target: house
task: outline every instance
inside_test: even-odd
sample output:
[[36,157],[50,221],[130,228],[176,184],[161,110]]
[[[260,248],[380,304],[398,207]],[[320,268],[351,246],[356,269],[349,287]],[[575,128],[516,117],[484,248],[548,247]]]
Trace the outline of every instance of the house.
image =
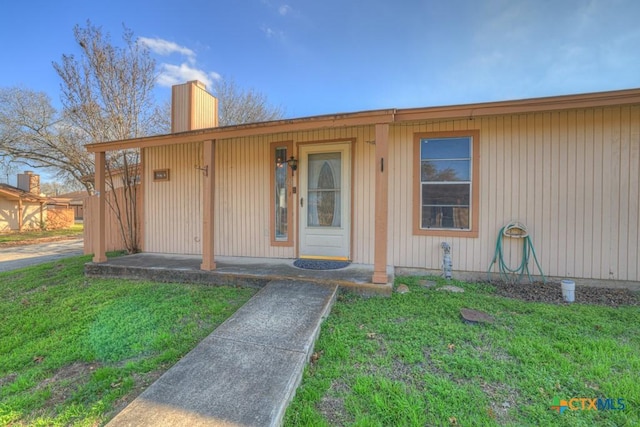
[[47,216],[45,225],[48,230],[61,229],[71,228],[75,222],[75,209],[72,205],[72,199],[68,197],[60,196],[49,197],[46,204]]
[[33,174],[30,170],[22,174],[18,174],[17,187],[6,184],[0,184],[0,232],[21,231],[32,229],[40,229],[46,220],[46,206],[47,198],[40,196],[40,184],[39,175]]
[[[196,81],[173,88],[172,134],[87,145],[96,158],[96,185],[100,194],[105,192],[105,152],[131,148],[142,149],[142,247],[145,252],[202,255],[202,270],[215,270],[217,256],[282,258],[321,257],[373,265],[372,283],[388,283],[387,266],[439,270],[442,265],[442,242],[449,244],[455,272],[485,273],[494,255],[497,237],[503,225],[515,221],[525,225],[545,275],[596,280],[640,281],[640,89],[450,106],[354,112],[217,128],[216,100]],[[105,262],[105,202],[100,198],[93,245],[94,262]],[[518,240],[513,238],[504,250],[508,262],[518,263]]]
[[68,206],[73,209],[74,213],[74,222],[80,222],[83,220],[84,212],[84,201],[88,196],[87,191],[76,191],[74,192],[62,194],[56,197],[60,199],[68,199]]

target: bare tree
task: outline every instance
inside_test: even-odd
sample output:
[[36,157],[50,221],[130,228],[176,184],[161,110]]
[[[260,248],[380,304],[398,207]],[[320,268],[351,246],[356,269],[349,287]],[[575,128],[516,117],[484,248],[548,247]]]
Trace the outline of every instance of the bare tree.
[[284,112],[281,107],[270,105],[265,95],[253,89],[243,89],[238,86],[233,79],[219,79],[214,82],[213,87],[213,92],[219,101],[219,122],[220,126],[234,125],[238,124],[262,122],[279,119],[283,116]]
[[[61,63],[54,63],[54,67],[61,78],[62,102],[65,120],[82,133],[84,141],[97,142],[127,139],[167,132],[166,120],[162,118],[163,109],[156,105],[153,90],[155,83],[155,61],[150,57],[148,49],[134,39],[132,31],[124,27],[123,34],[124,48],[112,45],[109,35],[88,21],[86,27],[74,26],[74,37],[80,48],[81,55],[78,59],[73,55],[63,55]],[[139,150],[123,150],[111,154],[107,161],[107,172],[108,186],[113,190],[111,196],[106,198],[118,221],[122,237],[129,252],[139,252],[139,225],[137,221],[137,205]]]
[[4,153],[0,148],[0,183],[9,183],[9,177],[16,173],[15,164],[11,160],[11,155]]
[[78,190],[76,187],[67,185],[66,183],[58,181],[52,181],[50,182],[41,182],[40,187],[40,192],[45,195],[49,197],[54,197],[58,196],[62,194],[70,193]]
[[124,48],[112,45],[108,34],[104,34],[101,29],[88,22],[86,27],[74,26],[75,39],[81,50],[81,56],[79,60],[73,55],[63,55],[61,63],[54,63],[54,67],[61,78],[62,102],[66,119],[75,126],[83,131],[92,142],[97,142],[128,139],[160,133],[167,131],[159,117],[161,110],[157,107],[153,93],[156,78],[155,71],[156,65],[145,46],[136,42],[131,31],[125,27],[123,31]]
[[[0,155],[33,167],[47,167],[57,171],[59,180],[80,182],[90,195],[94,192],[94,159],[83,147],[86,143],[128,139],[169,132],[169,104],[157,105],[153,93],[156,80],[156,64],[145,45],[137,42],[131,30],[123,28],[122,47],[115,46],[101,29],[88,21],[85,27],[75,26],[73,32],[79,48],[79,55],[63,55],[61,62],[52,64],[61,79],[61,99],[63,110],[58,113],[44,93],[18,88],[0,89]],[[106,199],[118,220],[122,237],[129,252],[137,252],[139,248],[139,236],[136,212],[139,163],[139,150],[127,150],[109,154],[107,161],[107,184],[114,194]],[[220,125],[226,125],[273,120],[282,117],[282,108],[269,105],[264,95],[252,89],[242,90],[231,80],[222,80],[215,83],[214,91],[220,102]]]
[[0,88],[0,154],[5,160],[35,168],[46,167],[56,172],[59,179],[66,180],[74,180],[82,184],[89,193],[93,192],[93,183],[85,178],[92,175],[94,170],[93,160],[82,145],[86,140],[79,131],[67,123],[51,104],[50,98],[44,93],[16,87],[11,88]]

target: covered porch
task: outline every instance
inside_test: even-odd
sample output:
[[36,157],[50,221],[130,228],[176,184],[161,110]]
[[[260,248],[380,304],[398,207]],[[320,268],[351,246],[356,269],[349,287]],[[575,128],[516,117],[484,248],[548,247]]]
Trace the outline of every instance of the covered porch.
[[[187,267],[175,266],[186,281],[209,281],[225,275],[225,269],[232,268],[235,277],[259,271],[267,277],[315,278],[329,276],[341,281],[343,276],[356,275],[344,283],[375,284],[383,290],[390,284],[388,250],[388,180],[389,128],[394,119],[394,109],[219,127],[217,125],[216,100],[195,81],[174,90],[186,95],[174,97],[174,104],[181,107],[172,112],[172,134],[91,144],[86,148],[95,155],[95,183],[97,196],[94,219],[87,224],[92,233],[91,251],[94,264],[88,266],[87,272],[124,271],[128,274],[141,274],[140,268],[153,272],[178,260]],[[137,208],[141,217],[138,235],[144,236],[138,247],[147,254],[121,260],[107,260],[106,251],[115,249],[107,246],[107,153],[130,149],[140,150],[141,201]],[[325,185],[339,197],[332,205],[341,221],[307,225],[310,197],[305,192],[311,187],[301,176],[310,170],[305,161],[312,156],[321,157],[324,152],[341,154],[336,181]],[[275,208],[274,169],[283,165],[271,151],[286,146],[288,162],[300,160],[300,169],[290,163],[291,177],[285,168],[284,192],[278,199],[278,206],[286,206],[287,237],[270,235],[276,229],[274,216],[283,209]],[[292,266],[293,258],[317,258],[349,260],[372,265],[323,273],[302,271]],[[327,247],[340,249],[339,253],[305,250],[305,237],[321,227],[324,234],[318,232]],[[245,257],[265,257],[263,261],[252,261],[250,266],[237,261]],[[201,99],[212,102],[212,108],[199,109]],[[117,265],[131,262],[143,265]]]
[[136,254],[110,258],[102,262],[92,262],[85,265],[85,274],[90,277],[122,278],[177,283],[192,283],[223,286],[241,286],[261,288],[273,280],[302,280],[323,285],[337,285],[343,290],[365,295],[391,295],[394,269],[388,268],[387,274],[389,278],[387,285],[373,284],[371,280],[374,269],[374,265],[352,264],[344,268],[332,270],[312,270],[295,267],[292,259],[257,258],[243,257],[216,257],[216,270],[203,270],[201,266],[203,257],[198,255],[163,254],[157,253],[140,253]]

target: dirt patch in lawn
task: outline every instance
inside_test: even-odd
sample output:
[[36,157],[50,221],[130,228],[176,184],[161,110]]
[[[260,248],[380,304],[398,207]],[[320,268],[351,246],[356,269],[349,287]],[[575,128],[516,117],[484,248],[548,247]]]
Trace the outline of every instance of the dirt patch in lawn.
[[113,409],[105,414],[105,420],[112,419],[153,383],[169,368],[165,367],[164,369],[160,369],[140,374],[141,373],[133,373],[134,387],[125,395],[113,403]]
[[[102,365],[99,363],[87,363],[77,362],[61,368],[51,377],[40,382],[35,388],[35,390],[40,390],[48,388],[51,393],[45,404],[37,411],[36,416],[55,416],[56,410],[76,392],[79,388],[90,380],[92,373]],[[134,386],[122,397],[113,403],[113,410],[105,414],[104,420],[110,419],[123,409],[141,393],[160,377],[168,368],[165,368],[141,374],[137,373],[133,373]],[[2,381],[13,381],[14,378],[6,377]],[[111,387],[119,387],[120,383],[114,383]]]
[[354,417],[346,410],[343,396],[349,391],[349,387],[345,384],[339,381],[333,381],[329,389],[324,395],[317,406],[318,410],[330,426],[341,426],[350,424],[354,422]]
[[510,415],[511,410],[517,410],[517,404],[520,397],[518,393],[513,389],[503,384],[499,384],[482,382],[480,386],[484,392],[489,397],[490,405],[488,409],[488,415],[501,425],[505,425],[510,424],[514,421]]
[[17,374],[13,373],[1,378],[0,379],[0,387],[11,384],[17,378]]
[[[559,282],[548,282],[526,283],[520,284],[501,282],[492,282],[491,285],[494,286],[498,295],[510,298],[534,302],[540,302],[556,304],[567,304],[562,297],[561,287]],[[616,289],[600,287],[592,287],[575,285],[575,303],[606,305],[614,307],[628,305],[636,306],[640,305],[640,299],[637,291],[633,291],[626,289]]]
[[59,369],[53,376],[42,381],[36,386],[35,390],[40,390],[48,388],[51,394],[45,405],[38,412],[42,415],[55,413],[56,407],[64,402],[82,385],[87,383],[92,372],[101,365],[98,363],[90,363],[76,362]]

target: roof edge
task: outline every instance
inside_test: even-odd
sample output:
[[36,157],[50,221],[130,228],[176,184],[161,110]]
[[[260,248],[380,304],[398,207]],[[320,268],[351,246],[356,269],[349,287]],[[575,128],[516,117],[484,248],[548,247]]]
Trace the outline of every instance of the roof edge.
[[11,197],[15,197],[15,199],[27,200],[41,202],[45,202],[48,198],[41,196],[28,192],[17,187],[12,186],[8,184],[0,184],[0,193]]
[[434,107],[399,109],[396,114],[396,122],[403,121],[431,119],[470,118],[485,116],[563,110],[579,108],[591,108],[617,105],[640,104],[640,88],[613,91],[531,98],[516,100],[498,101],[479,103]]
[[579,108],[593,108],[617,105],[640,104],[640,88],[620,90],[522,99],[444,106],[396,109],[387,109],[313,116],[205,129],[117,141],[94,143],[84,145],[89,152],[102,152],[127,148],[159,146],[177,143],[199,142],[212,139],[224,139],[236,137],[325,128],[394,123],[422,120],[434,120],[481,117],[485,116],[563,110]]

